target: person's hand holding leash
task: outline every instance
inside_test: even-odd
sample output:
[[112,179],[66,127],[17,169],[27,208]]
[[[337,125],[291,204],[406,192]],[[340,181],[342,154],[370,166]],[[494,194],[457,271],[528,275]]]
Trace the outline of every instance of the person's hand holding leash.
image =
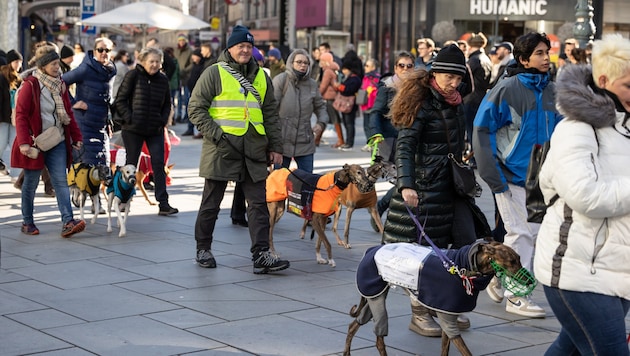
[[401,194],[405,203],[411,207],[417,207],[418,203],[418,196],[417,192],[413,189],[409,188],[404,188],[401,192]]

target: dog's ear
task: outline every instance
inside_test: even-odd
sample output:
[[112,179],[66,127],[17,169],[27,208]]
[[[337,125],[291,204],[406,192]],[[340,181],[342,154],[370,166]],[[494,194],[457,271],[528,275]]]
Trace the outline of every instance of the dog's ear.
[[342,167],[344,170],[348,170],[350,169],[350,165],[348,164],[344,164],[344,166]]

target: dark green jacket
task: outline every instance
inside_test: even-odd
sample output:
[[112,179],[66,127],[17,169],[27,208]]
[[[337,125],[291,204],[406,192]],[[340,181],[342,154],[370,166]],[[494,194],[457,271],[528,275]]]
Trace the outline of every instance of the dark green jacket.
[[[204,71],[194,87],[188,106],[189,119],[204,136],[199,169],[199,175],[204,178],[222,181],[243,181],[247,173],[255,183],[267,178],[267,168],[268,152],[282,153],[283,145],[281,135],[281,128],[271,79],[267,77],[267,90],[262,105],[264,125],[266,135],[259,135],[251,125],[245,136],[239,136],[226,134],[210,115],[208,111],[215,96],[219,95],[223,90],[217,63]],[[240,73],[252,83],[259,69],[261,70],[253,58],[246,65],[241,65],[234,61],[226,50],[218,58],[219,62],[223,61]]]

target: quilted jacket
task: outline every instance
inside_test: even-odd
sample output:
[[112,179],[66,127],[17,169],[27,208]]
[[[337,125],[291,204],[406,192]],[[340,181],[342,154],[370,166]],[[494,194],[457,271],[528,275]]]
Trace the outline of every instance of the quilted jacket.
[[146,136],[163,135],[164,129],[167,123],[171,107],[169,84],[167,77],[159,71],[153,75],[149,75],[141,65],[137,64],[135,69],[130,71],[124,78],[118,91],[115,103],[117,113],[123,118],[124,122],[121,129]]
[[400,242],[416,242],[418,237],[416,228],[405,207],[400,191],[404,188],[414,188],[418,193],[419,204],[416,213],[422,223],[426,220],[425,231],[439,248],[446,248],[453,240],[451,236],[455,194],[448,158],[449,152],[460,158],[464,148],[464,135],[465,129],[463,105],[453,106],[446,103],[441,95],[431,88],[430,94],[424,101],[411,127],[400,129],[396,146],[397,188],[392,198],[388,215],[384,226],[383,243]]

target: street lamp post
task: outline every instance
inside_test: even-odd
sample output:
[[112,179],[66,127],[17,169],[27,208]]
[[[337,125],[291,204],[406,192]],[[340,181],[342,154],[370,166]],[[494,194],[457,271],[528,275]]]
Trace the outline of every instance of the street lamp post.
[[593,19],[593,13],[592,0],[577,0],[576,11],[576,20],[573,27],[573,31],[574,37],[580,42],[580,48],[585,48],[587,43],[593,39],[596,28]]

